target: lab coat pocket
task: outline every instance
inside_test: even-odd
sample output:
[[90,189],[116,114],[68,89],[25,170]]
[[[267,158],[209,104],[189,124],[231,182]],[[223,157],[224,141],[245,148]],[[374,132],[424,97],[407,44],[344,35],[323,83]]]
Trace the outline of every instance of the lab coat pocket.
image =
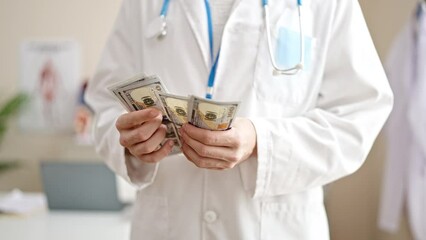
[[279,202],[264,202],[261,209],[262,213],[261,220],[261,240],[279,240],[283,239],[288,240],[328,240],[328,227],[326,221],[326,214],[322,204],[304,204],[302,203],[294,204]]
[[[297,109],[311,97],[312,84],[316,80],[314,76],[318,66],[317,49],[317,42],[313,30],[313,20],[309,11],[304,11],[305,18],[303,23],[302,34],[300,33],[298,12],[296,8],[285,5],[285,0],[276,6],[277,9],[283,9],[281,12],[277,11],[272,12],[269,21],[271,27],[269,33],[264,29],[259,42],[259,47],[254,75],[253,88],[259,100],[271,103],[278,103],[290,113],[295,109]],[[279,69],[287,69],[292,68],[299,64],[302,58],[301,47],[303,43],[303,69],[294,75],[274,74],[274,68],[271,59],[273,59]],[[268,37],[270,37],[271,52],[269,49]]]
[[300,32],[288,27],[277,25],[271,33],[271,53],[268,48],[267,31],[265,30],[260,41],[258,56],[256,62],[255,76],[253,85],[259,99],[269,102],[278,102],[288,107],[297,107],[307,99],[309,90],[310,83],[314,80],[313,75],[316,59],[316,39],[308,35],[303,35],[303,69],[294,75],[274,74],[274,70],[271,58],[271,54],[278,68],[283,69],[287,69],[295,67],[301,60],[301,39]]
[[250,157],[250,158],[238,165],[238,166],[240,173],[241,180],[243,188],[251,194],[249,195],[254,195],[255,190],[256,186],[257,166],[257,159],[254,157]]
[[168,235],[168,208],[167,199],[163,197],[149,196],[142,195],[140,191],[136,202],[135,211],[133,217],[131,232],[131,239],[137,239],[137,237],[144,236],[148,239],[167,239]]
[[[301,38],[300,33],[294,31],[284,27],[280,27],[278,31],[278,35],[276,39],[275,56],[275,60],[279,68],[284,69],[288,69],[293,67],[301,62]],[[310,71],[312,60],[312,47],[313,39],[307,36],[303,36],[303,43],[304,47],[303,56],[303,71],[308,72]]]

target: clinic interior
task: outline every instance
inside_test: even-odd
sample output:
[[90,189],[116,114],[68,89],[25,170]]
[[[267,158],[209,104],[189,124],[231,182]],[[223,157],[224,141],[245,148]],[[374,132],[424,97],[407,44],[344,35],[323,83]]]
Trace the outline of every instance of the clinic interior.
[[[63,54],[78,58],[78,65],[69,72],[77,71],[79,82],[68,87],[83,91],[83,83],[92,77],[102,50],[122,0],[99,1],[29,0],[2,0],[0,4],[0,51],[2,55],[0,59],[0,107],[26,87],[20,79],[26,74],[23,67],[32,68],[37,67],[26,64],[22,61],[23,57],[38,57],[28,47],[33,42],[49,42],[68,49]],[[0,199],[15,191],[24,194],[43,193],[45,188],[40,164],[45,161],[54,162],[102,163],[102,159],[96,154],[91,138],[86,133],[91,130],[83,128],[92,120],[83,105],[64,111],[64,115],[73,112],[72,119],[69,123],[71,129],[63,131],[62,126],[42,126],[34,127],[37,123],[31,116],[35,111],[25,115],[29,119],[23,120],[20,112],[8,118],[6,131],[0,142],[0,162],[15,162],[19,163],[4,171],[0,166]],[[399,227],[393,233],[379,228],[379,219],[384,175],[386,171],[386,137],[383,131],[377,139],[364,165],[355,173],[325,187],[325,203],[329,219],[331,239],[336,240],[407,240],[412,238],[407,212],[403,210]],[[413,19],[419,0],[359,0],[366,21],[382,63],[386,63],[395,40],[402,30]],[[22,226],[30,230],[49,220],[39,217],[40,210],[21,215],[20,219],[38,219],[24,224],[16,221],[15,214],[0,213],[0,240],[3,234],[13,234],[13,227]],[[129,224],[125,217],[114,218],[114,215],[104,215],[112,221],[123,221],[118,224],[124,228],[118,234],[127,234]],[[131,203],[133,189],[122,184],[125,197]],[[47,75],[53,74],[48,64],[44,66]],[[86,214],[84,210],[78,210],[82,215]],[[80,217],[72,215],[77,222]],[[91,224],[87,218],[82,220]],[[26,231],[24,228],[15,231]]]

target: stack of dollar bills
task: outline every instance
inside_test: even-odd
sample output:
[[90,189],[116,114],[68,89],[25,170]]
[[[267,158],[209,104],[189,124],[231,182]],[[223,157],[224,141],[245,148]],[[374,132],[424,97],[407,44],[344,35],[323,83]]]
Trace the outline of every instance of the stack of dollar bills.
[[152,107],[160,110],[163,114],[163,122],[167,127],[166,140],[171,139],[176,143],[172,153],[179,153],[181,145],[179,131],[183,124],[188,123],[200,128],[215,131],[221,131],[230,129],[238,108],[240,102],[222,102],[214,101],[194,96],[179,96],[170,94],[167,90],[159,77],[155,75],[151,76],[139,75],[130,79],[118,82],[108,87],[109,91],[116,97],[128,112],[146,109]]

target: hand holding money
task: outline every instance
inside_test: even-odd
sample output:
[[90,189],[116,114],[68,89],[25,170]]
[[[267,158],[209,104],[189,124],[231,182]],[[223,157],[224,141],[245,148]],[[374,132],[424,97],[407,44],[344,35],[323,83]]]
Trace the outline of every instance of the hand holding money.
[[256,147],[256,133],[253,125],[250,120],[243,118],[237,118],[234,123],[232,128],[226,131],[214,131],[203,129],[193,126],[190,124],[184,124],[180,131],[182,146],[182,150],[185,156],[198,167],[217,170],[229,169],[246,160],[251,156],[255,156],[257,154]]
[[127,149],[134,156],[147,163],[154,163],[159,161],[168,155],[171,151],[174,145],[173,140],[167,140],[160,148],[160,144],[165,140],[167,129],[166,125],[162,124],[163,117],[161,112],[155,109],[146,109],[143,110],[127,113],[120,116],[116,122],[116,127],[120,134],[120,144]]
[[180,143],[175,125],[167,117],[163,109],[163,107],[156,97],[156,93],[161,92],[166,92],[166,89],[159,78],[156,76],[145,76],[141,74],[125,81],[121,81],[108,87],[111,92],[129,112],[150,109],[156,109],[162,112],[162,122],[166,127],[166,136],[161,145],[165,144],[166,141],[171,140],[174,142],[173,154],[180,152]]
[[[159,145],[163,147],[167,140],[172,140],[174,144],[173,153],[179,153],[181,145],[179,132],[183,125],[189,123],[199,128],[211,131],[221,131],[230,130],[234,121],[239,104],[238,102],[220,102],[206,99],[194,96],[186,97],[169,94],[158,76],[149,76],[139,75],[128,80],[122,81],[108,87],[111,92],[129,112],[136,111],[144,111],[150,109],[156,109],[162,112],[161,126],[155,123],[145,124],[149,126],[156,124],[161,133],[163,127],[166,129],[165,137]],[[144,155],[152,150],[153,146],[142,144],[131,153]],[[123,146],[128,146],[128,138],[123,135],[121,140]],[[126,131],[120,131],[121,135],[126,133]],[[143,143],[145,140],[138,139]],[[132,115],[126,115],[128,117],[137,115]],[[157,137],[161,136],[158,132]]]

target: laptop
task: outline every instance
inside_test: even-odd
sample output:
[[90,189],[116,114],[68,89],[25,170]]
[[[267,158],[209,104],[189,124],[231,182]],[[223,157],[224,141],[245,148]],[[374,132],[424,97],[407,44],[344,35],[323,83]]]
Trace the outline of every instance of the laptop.
[[84,162],[42,161],[40,170],[42,178],[42,182],[47,199],[49,209],[54,210],[83,210],[106,211],[117,211],[122,209],[125,205],[118,199],[116,177],[114,173],[102,162]]

